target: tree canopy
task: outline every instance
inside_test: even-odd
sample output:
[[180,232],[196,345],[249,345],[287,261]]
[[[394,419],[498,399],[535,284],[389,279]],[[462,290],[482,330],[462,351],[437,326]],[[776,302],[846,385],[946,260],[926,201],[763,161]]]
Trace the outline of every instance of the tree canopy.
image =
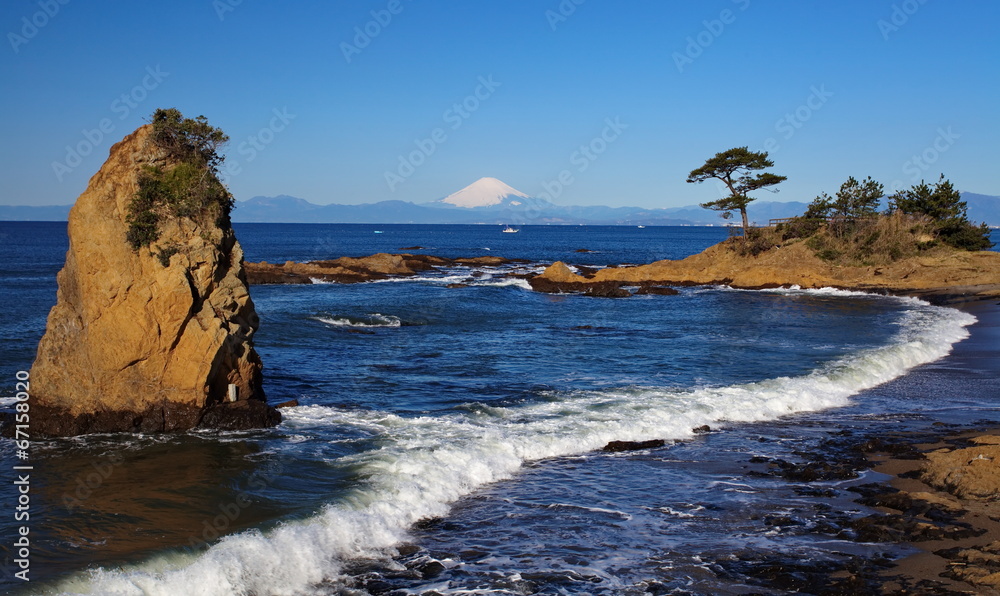
[[873,217],[878,214],[880,202],[884,194],[884,186],[874,180],[869,176],[862,183],[852,176],[841,185],[834,197],[830,197],[827,193],[823,192],[812,201],[803,217],[809,219],[818,218],[837,217],[845,219],[856,219]]
[[938,237],[945,243],[957,248],[968,250],[987,250],[993,246],[990,237],[990,231],[985,222],[977,226],[968,221],[966,202],[961,200],[961,195],[942,174],[937,182],[932,187],[923,181],[907,190],[900,190],[889,198],[890,209],[906,214],[927,216],[934,221]]
[[701,204],[703,208],[721,211],[724,218],[732,217],[732,211],[740,211],[742,224],[745,236],[749,226],[746,208],[754,199],[749,193],[776,185],[788,178],[766,172],[754,173],[774,166],[773,162],[768,157],[767,152],[752,152],[745,146],[717,153],[700,167],[690,172],[686,181],[690,183],[700,183],[710,179],[720,180],[727,188],[730,195],[721,199]]

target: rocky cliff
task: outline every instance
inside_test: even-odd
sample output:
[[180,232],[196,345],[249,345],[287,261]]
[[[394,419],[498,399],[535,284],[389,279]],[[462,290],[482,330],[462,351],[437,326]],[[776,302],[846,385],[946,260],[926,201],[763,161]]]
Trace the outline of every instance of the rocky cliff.
[[[249,428],[276,424],[281,416],[264,402],[260,359],[251,340],[260,322],[247,289],[242,250],[227,220],[191,215],[161,218],[157,240],[137,249],[127,241],[129,206],[138,189],[140,176],[151,168],[169,170],[177,165],[175,157],[153,139],[153,125],[145,125],[112,147],[109,157],[70,211],[68,228],[70,244],[64,268],[58,275],[58,301],[51,311],[31,372],[33,434],[62,436],[96,432],[185,430],[198,426]],[[230,401],[234,385],[236,402]]]

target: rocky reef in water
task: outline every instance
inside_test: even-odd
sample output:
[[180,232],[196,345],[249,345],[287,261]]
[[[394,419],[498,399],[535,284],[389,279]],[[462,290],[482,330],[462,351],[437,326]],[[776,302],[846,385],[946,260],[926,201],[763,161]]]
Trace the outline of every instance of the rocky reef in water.
[[[68,221],[69,245],[65,265],[58,275],[58,302],[52,309],[30,373],[32,433],[38,435],[65,436],[99,432],[148,432],[177,431],[199,427],[238,429],[272,426],[280,421],[280,414],[266,404],[262,383],[262,363],[252,344],[259,320],[248,291],[242,250],[228,221],[228,210],[180,209],[153,217],[157,232],[140,245],[135,240],[135,201],[143,178],[152,172],[167,173],[183,165],[175,150],[159,138],[152,123],[136,130],[111,148],[110,155],[74,205]],[[227,200],[231,198],[214,176],[213,169],[205,165],[194,173],[211,183]]]
[[306,284],[315,282],[356,283],[399,277],[416,276],[419,272],[458,265],[473,266],[496,266],[514,263],[524,263],[528,261],[491,256],[472,257],[452,259],[430,255],[380,253],[364,257],[345,257],[329,260],[320,260],[301,263],[290,261],[280,264],[272,264],[267,262],[245,263],[250,284]]

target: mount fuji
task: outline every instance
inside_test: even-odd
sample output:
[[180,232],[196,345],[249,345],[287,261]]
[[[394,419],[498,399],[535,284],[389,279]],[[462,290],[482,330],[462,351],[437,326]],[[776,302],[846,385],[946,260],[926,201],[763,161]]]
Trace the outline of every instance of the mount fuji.
[[518,207],[525,203],[524,199],[531,198],[526,194],[517,190],[503,182],[493,177],[483,177],[462,189],[443,198],[426,205],[435,207],[450,206],[470,209],[486,207]]

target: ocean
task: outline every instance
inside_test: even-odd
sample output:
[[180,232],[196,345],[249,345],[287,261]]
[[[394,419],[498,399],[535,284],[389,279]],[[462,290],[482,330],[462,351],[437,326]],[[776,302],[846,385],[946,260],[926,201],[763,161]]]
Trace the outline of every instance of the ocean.
[[[687,287],[674,296],[647,295],[618,300],[533,293],[522,277],[556,260],[596,267],[683,258],[726,238],[724,228],[669,227],[525,226],[515,235],[495,226],[236,224],[247,261],[300,261],[387,252],[417,252],[447,257],[500,256],[526,261],[494,267],[457,267],[374,283],[253,286],[250,290],[262,323],[254,341],[265,366],[265,389],[270,403],[298,400],[275,429],[241,432],[197,431],[171,435],[101,435],[31,443],[30,583],[17,578],[14,466],[23,465],[11,440],[0,441],[4,479],[0,538],[6,562],[0,588],[12,594],[714,594],[767,593],[744,568],[747,560],[832,560],[906,554],[902,548],[795,530],[818,521],[829,508],[863,515],[847,488],[878,476],[824,481],[820,497],[789,481],[750,472],[754,458],[795,460],[839,433],[871,433],[999,420],[995,365],[996,335],[964,344],[980,314],[899,298],[832,290],[741,291],[723,287]],[[64,223],[0,222],[0,276],[4,309],[0,323],[0,395],[14,396],[17,371],[30,369],[67,249]],[[665,439],[665,446],[620,454],[601,451],[609,441]]]

